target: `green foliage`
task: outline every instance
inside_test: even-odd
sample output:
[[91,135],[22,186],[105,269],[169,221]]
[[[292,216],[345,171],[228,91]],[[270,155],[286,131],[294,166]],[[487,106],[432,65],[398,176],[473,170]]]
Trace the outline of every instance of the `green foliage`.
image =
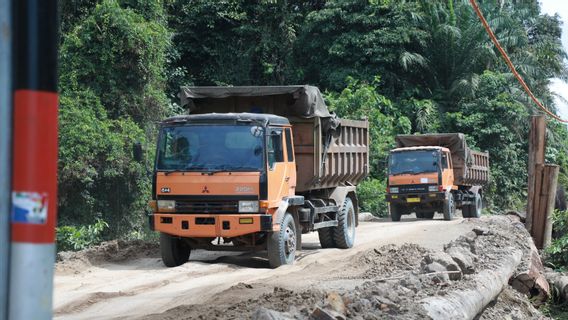
[[102,234],[109,226],[104,220],[98,219],[92,225],[83,225],[78,227],[74,226],[62,226],[57,228],[57,251],[78,251],[100,243],[102,240]]
[[410,120],[405,116],[403,116],[393,103],[386,97],[378,93],[378,78],[371,84],[358,81],[350,77],[346,78],[347,87],[339,93],[328,92],[325,96],[326,102],[329,106],[331,110],[336,112],[339,117],[351,119],[361,119],[365,118],[369,121],[370,143],[371,176],[376,177],[384,177],[384,164],[381,170],[377,170],[380,164],[387,156],[389,151],[394,145],[394,136],[397,134],[405,134],[410,133],[411,125]]
[[528,118],[528,114],[525,107],[514,99],[511,94],[501,89],[507,87],[507,80],[505,75],[486,71],[479,79],[478,98],[465,100],[457,106],[460,111],[446,114],[445,127],[452,132],[463,132],[468,136],[470,145],[482,151],[489,151],[490,156],[491,182],[488,195],[490,207],[499,210],[503,210],[507,208],[520,208],[524,206],[526,197],[527,163]]
[[146,142],[145,134],[132,120],[125,118],[115,120],[109,119],[99,99],[90,91],[66,92],[60,97],[59,166],[59,189],[60,221],[61,225],[82,223],[90,224],[97,218],[102,218],[112,225],[110,234],[118,235],[133,228],[140,228],[142,224],[140,219],[149,195],[149,185],[144,166],[132,160],[132,144],[137,141]]
[[168,30],[160,23],[146,19],[132,9],[122,8],[117,1],[104,0],[94,8],[86,18],[78,22],[70,32],[65,35],[61,49],[61,85],[64,90],[80,90],[86,87],[98,96],[111,118],[129,116],[142,125],[161,118],[167,113],[168,105],[164,91],[165,77],[166,51],[170,43]]
[[545,249],[547,257],[547,264],[549,264],[560,271],[567,271],[568,265],[568,211],[563,211],[555,210],[553,216],[554,233],[560,235],[560,236],[552,240],[552,244]]
[[361,211],[366,212],[371,212],[374,216],[384,217],[388,216],[388,211],[387,204],[385,200],[386,190],[386,183],[385,179],[376,179],[370,178],[365,180],[358,185],[358,196],[360,203]]

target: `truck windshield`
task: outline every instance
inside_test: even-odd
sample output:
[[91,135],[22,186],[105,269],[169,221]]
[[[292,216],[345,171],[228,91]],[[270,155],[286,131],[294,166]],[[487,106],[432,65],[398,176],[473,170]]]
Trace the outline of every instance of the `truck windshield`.
[[156,169],[166,171],[261,171],[263,162],[263,144],[264,130],[261,126],[249,125],[189,125],[187,126],[175,126],[162,128],[158,145],[158,150]]
[[404,151],[391,153],[389,164],[389,172],[394,175],[399,174],[414,174],[430,172],[438,172],[438,152],[429,150],[417,150],[415,151]]

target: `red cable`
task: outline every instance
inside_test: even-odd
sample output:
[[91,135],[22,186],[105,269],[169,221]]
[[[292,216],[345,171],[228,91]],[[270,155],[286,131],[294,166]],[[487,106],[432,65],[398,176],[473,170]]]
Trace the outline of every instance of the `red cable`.
[[537,106],[550,116],[555,119],[559,121],[564,123],[568,123],[568,121],[561,118],[544,107],[538,99],[534,95],[528,86],[520,75],[517,71],[507,54],[501,46],[495,35],[488,24],[480,10],[475,0],[469,0],[479,18],[484,26],[492,41],[499,51],[505,60],[511,71],[519,82],[525,91],[531,98],[535,102]]

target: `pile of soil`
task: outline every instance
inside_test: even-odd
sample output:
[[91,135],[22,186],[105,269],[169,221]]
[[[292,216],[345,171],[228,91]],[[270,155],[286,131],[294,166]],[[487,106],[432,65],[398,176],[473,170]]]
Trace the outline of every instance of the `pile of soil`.
[[[330,276],[328,281],[349,283],[344,290],[330,290],[326,283],[317,286],[303,289],[295,289],[276,287],[271,291],[248,299],[226,301],[214,299],[206,304],[180,306],[159,314],[150,315],[146,319],[239,319],[243,318],[262,319],[303,319],[310,318],[321,319],[381,319],[385,318],[408,319],[428,319],[428,315],[421,303],[424,298],[435,296],[443,296],[454,290],[473,289],[477,286],[473,279],[478,272],[493,268],[512,250],[520,250],[526,254],[530,251],[527,241],[528,234],[523,227],[505,217],[494,217],[481,219],[469,219],[462,222],[471,224],[472,231],[445,246],[447,252],[435,252],[413,244],[389,245],[376,248],[359,254],[346,263],[344,270]],[[526,319],[545,318],[539,311],[533,308],[525,297],[508,287],[479,317],[479,319]],[[446,266],[448,271],[457,266],[450,256],[451,247],[460,249],[473,261],[467,272],[444,271],[436,272],[431,269],[434,264]],[[226,291],[245,291],[264,286],[262,283],[236,286]],[[243,297],[252,296],[243,293]]]
[[114,240],[112,241],[104,242],[99,245],[77,252],[67,251],[59,252],[57,255],[56,272],[60,273],[71,272],[78,272],[89,266],[101,265],[107,263],[130,261],[142,258],[156,258],[160,257],[159,243],[137,240]]

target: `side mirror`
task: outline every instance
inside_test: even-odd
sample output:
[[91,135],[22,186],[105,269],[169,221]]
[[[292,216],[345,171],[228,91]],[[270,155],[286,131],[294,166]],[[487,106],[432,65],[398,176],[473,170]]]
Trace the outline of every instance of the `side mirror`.
[[135,142],[132,147],[133,157],[135,161],[141,163],[143,160],[143,155],[142,144],[139,142]]

